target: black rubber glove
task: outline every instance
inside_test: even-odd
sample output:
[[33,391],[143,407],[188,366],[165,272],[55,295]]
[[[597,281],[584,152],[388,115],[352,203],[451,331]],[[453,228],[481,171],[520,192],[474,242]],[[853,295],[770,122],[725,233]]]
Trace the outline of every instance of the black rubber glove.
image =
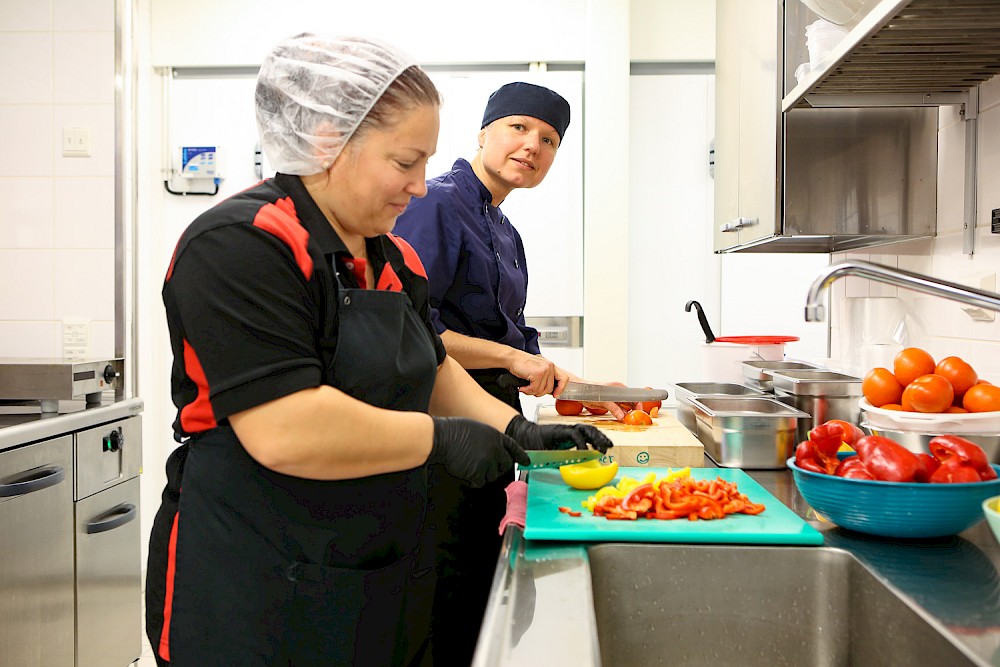
[[472,487],[477,488],[494,481],[513,469],[514,461],[523,466],[530,465],[530,460],[525,451],[515,440],[487,425],[471,419],[448,417],[433,417],[434,429],[432,450],[427,460],[428,464],[441,464],[449,474],[468,483]]
[[613,444],[610,439],[593,426],[581,424],[571,425],[566,424],[546,425],[539,425],[529,421],[520,415],[516,415],[507,425],[505,433],[516,441],[526,450],[544,450],[576,448],[584,450],[589,449],[588,443],[595,449],[604,454]]

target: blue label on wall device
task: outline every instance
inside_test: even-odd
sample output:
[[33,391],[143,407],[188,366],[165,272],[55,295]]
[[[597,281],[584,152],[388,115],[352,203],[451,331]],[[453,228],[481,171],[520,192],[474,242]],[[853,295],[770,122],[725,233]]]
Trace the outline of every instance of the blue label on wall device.
[[181,147],[181,172],[182,176],[194,177],[206,177],[210,178],[216,176],[217,169],[216,160],[216,146],[206,146],[204,147]]

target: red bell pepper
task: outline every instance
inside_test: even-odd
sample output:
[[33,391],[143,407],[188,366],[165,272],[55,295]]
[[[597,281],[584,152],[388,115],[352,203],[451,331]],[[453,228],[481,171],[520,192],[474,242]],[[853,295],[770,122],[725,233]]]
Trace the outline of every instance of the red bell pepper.
[[814,427],[809,433],[809,439],[800,443],[795,449],[795,461],[797,466],[809,471],[833,475],[839,463],[837,453],[843,443],[844,430],[840,425],[827,423]]
[[920,467],[915,475],[914,481],[926,483],[930,481],[932,476],[936,470],[940,467],[941,463],[936,459],[930,455],[925,453],[920,453],[917,456],[920,463]]
[[853,447],[856,441],[866,434],[858,426],[846,421],[833,419],[824,423],[824,425],[832,425],[839,426],[842,430],[842,443]]
[[857,455],[853,455],[842,459],[834,474],[836,476],[853,479],[859,479],[874,480],[874,477]]
[[997,475],[984,452],[977,444],[956,435],[943,435],[933,438],[929,443],[929,449],[934,458],[940,462],[942,466],[951,465],[963,465],[972,468],[982,480],[996,479]]
[[859,439],[855,444],[855,448],[862,462],[875,479],[883,481],[912,482],[921,467],[920,461],[916,454],[890,439],[880,436],[866,436]]
[[959,483],[978,482],[982,481],[980,474],[971,466],[963,463],[950,462],[941,464],[928,480],[932,483]]

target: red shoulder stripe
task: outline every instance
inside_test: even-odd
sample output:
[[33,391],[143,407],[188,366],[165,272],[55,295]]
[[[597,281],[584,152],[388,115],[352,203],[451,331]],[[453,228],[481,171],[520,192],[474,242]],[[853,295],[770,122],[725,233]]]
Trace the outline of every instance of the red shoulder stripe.
[[311,279],[313,268],[313,262],[307,250],[309,235],[305,228],[300,224],[291,197],[284,197],[271,204],[266,204],[259,209],[254,219],[253,225],[272,234],[282,240],[292,251],[298,266],[307,280]]
[[386,235],[402,252],[405,264],[412,272],[426,279],[427,278],[425,269],[417,253],[407,241],[401,237],[391,234]]
[[183,340],[183,346],[185,373],[195,383],[198,389],[196,399],[182,408],[180,415],[181,425],[185,432],[190,433],[202,432],[215,428],[217,424],[209,398],[209,389],[208,382],[200,362],[195,352],[187,340]]
[[390,264],[386,263],[383,268],[382,272],[377,282],[376,289],[386,291],[400,292],[403,288],[402,282]]

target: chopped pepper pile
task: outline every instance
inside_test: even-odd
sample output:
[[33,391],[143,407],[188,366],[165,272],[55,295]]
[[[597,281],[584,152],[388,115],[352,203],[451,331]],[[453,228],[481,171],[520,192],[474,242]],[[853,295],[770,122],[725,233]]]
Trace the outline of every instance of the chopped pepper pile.
[[690,476],[690,467],[677,471],[672,471],[658,480],[653,472],[641,480],[625,477],[615,486],[604,487],[582,503],[583,507],[592,512],[594,516],[602,516],[610,520],[635,520],[639,518],[668,520],[685,518],[692,521],[719,519],[731,514],[738,513],[755,515],[764,511],[765,505],[751,502],[746,495],[739,492],[736,484],[719,478],[696,480]]

